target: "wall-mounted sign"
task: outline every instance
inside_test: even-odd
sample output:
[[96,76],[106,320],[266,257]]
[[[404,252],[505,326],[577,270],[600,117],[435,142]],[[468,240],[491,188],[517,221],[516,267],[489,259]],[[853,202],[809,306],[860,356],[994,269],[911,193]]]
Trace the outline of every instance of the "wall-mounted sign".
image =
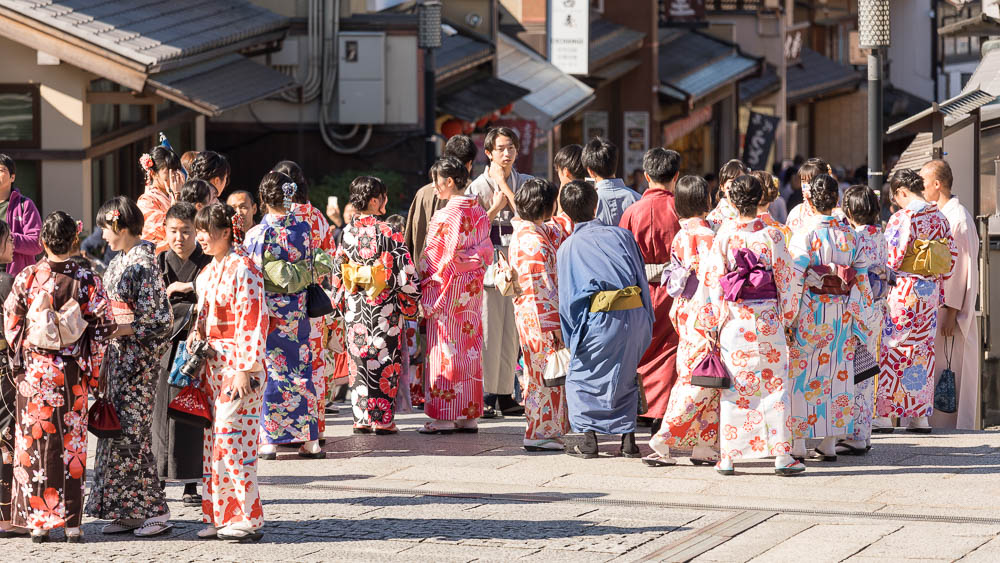
[[607,138],[609,129],[609,116],[607,112],[601,111],[589,111],[584,113],[583,122],[583,143],[585,144],[594,137],[602,137]]
[[642,169],[643,157],[649,146],[650,114],[646,111],[625,111],[623,117],[624,131],[623,172],[626,176],[631,175],[633,171]]
[[589,0],[548,0],[548,50],[550,62],[565,73],[571,74],[586,75],[589,70],[589,46],[590,4]]
[[778,117],[751,112],[745,136],[742,160],[751,170],[765,170],[775,137],[776,130],[780,122]]

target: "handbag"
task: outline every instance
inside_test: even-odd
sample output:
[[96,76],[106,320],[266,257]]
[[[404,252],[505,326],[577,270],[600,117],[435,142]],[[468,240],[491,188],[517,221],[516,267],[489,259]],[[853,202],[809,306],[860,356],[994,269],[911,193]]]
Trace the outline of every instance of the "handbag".
[[[314,250],[310,247],[310,270],[314,281],[307,286],[306,304],[307,314],[309,318],[317,318],[322,317],[333,312],[334,308],[330,298],[321,285],[315,282],[315,273],[314,266],[315,254]],[[311,235],[309,238],[311,244]]]
[[183,388],[174,399],[170,401],[167,413],[169,417],[196,426],[207,428],[212,428],[212,417],[211,408],[206,394],[202,388],[200,380],[191,380],[190,384]]
[[168,385],[181,388],[188,386],[191,382],[190,378],[181,373],[180,369],[186,362],[190,356],[187,351],[186,345],[186,341],[182,340],[179,343],[171,369],[168,376]]
[[727,389],[731,386],[731,379],[727,369],[721,360],[720,349],[716,346],[693,368],[691,381],[692,385],[706,388]]
[[546,356],[546,368],[543,373],[543,383],[545,387],[556,387],[564,385],[569,368],[570,359],[571,359],[568,348],[562,348]]
[[503,297],[512,296],[515,294],[516,282],[513,269],[502,252],[497,252],[497,259],[493,267],[493,284]]
[[938,411],[950,414],[957,412],[957,394],[955,374],[951,368],[951,361],[954,345],[954,338],[952,337],[950,346],[947,349],[946,357],[947,367],[943,370],[935,387],[933,408]]
[[123,433],[119,417],[113,404],[107,397],[108,376],[107,371],[109,363],[106,359],[102,362],[99,374],[98,387],[96,398],[88,412],[88,431],[99,438],[113,439],[118,437]]
[[855,351],[854,362],[853,360],[855,374],[853,383],[857,384],[873,377],[878,374],[880,370],[878,361],[874,357],[868,349],[864,342],[859,341]]

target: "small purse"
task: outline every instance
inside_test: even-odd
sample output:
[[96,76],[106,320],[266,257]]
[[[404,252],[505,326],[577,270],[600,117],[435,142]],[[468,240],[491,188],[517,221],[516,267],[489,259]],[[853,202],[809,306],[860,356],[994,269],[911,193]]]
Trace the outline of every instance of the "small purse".
[[190,385],[191,379],[183,374],[180,370],[190,356],[187,351],[186,345],[186,341],[183,340],[179,342],[177,350],[168,378],[168,385],[175,387],[182,388]]
[[113,439],[118,437],[123,433],[119,417],[114,406],[107,397],[108,376],[107,371],[108,361],[104,360],[100,368],[97,393],[95,401],[88,411],[88,431],[99,438]]
[[543,373],[543,383],[545,387],[556,387],[565,385],[565,381],[569,370],[570,356],[570,351],[566,348],[561,348],[547,356],[545,369]]
[[211,408],[206,394],[202,388],[200,380],[192,380],[190,384],[183,388],[173,400],[168,405],[168,416],[177,420],[196,426],[207,428],[212,428],[212,419]]
[[493,265],[494,273],[493,283],[495,288],[499,291],[502,296],[514,296],[516,288],[516,282],[513,270],[509,263],[502,252],[497,252],[497,259],[495,264]]
[[721,356],[719,348],[715,346],[692,370],[692,376],[691,381],[692,385],[706,388],[723,389],[728,389],[731,385],[731,379],[727,369],[721,360]]
[[951,359],[954,346],[954,338],[952,338],[950,346],[946,355],[947,367],[943,370],[935,387],[933,408],[938,411],[950,414],[957,412],[957,394],[955,374],[951,368]]
[[855,372],[854,383],[858,384],[877,375],[880,371],[879,364],[863,342],[859,342],[855,350],[855,354],[853,363]]
[[[320,284],[316,283],[315,269],[314,265],[315,253],[310,247],[310,270],[314,281],[307,286],[306,304],[307,314],[309,318],[319,318],[331,313],[335,310],[330,298]],[[309,240],[312,240],[310,235]]]

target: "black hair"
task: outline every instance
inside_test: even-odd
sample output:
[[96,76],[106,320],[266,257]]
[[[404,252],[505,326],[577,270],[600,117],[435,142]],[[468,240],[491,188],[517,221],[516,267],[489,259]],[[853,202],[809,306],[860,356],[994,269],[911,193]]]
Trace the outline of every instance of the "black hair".
[[837,206],[839,195],[839,184],[830,174],[821,174],[813,178],[810,184],[810,200],[814,208],[818,211],[825,214],[830,212]]
[[0,152],[0,166],[4,166],[12,177],[16,174],[16,168],[15,161],[8,155]]
[[107,201],[100,207],[97,213],[97,225],[104,229],[109,229],[117,233],[126,228],[132,236],[141,236],[145,220],[142,212],[132,199],[122,196],[118,196]]
[[47,216],[43,222],[40,237],[42,241],[51,253],[58,255],[66,254],[71,251],[78,240],[77,225],[75,220],[68,214],[62,211],[54,211]]
[[145,180],[148,185],[152,182],[152,175],[163,170],[178,171],[182,169],[180,158],[172,150],[162,146],[156,146],[148,152],[152,162],[152,167],[148,170],[143,170],[146,176]]
[[582,153],[582,162],[586,169],[603,178],[609,178],[614,177],[618,163],[618,148],[608,140],[601,137],[595,137],[588,142],[584,147]]
[[259,186],[259,200],[263,204],[273,208],[285,208],[285,197],[283,185],[288,184],[294,184],[294,180],[281,172],[271,171],[264,175]]
[[557,170],[564,168],[568,170],[571,177],[577,180],[584,180],[588,174],[582,162],[583,147],[578,144],[570,144],[560,148],[555,155],[553,161],[553,165]]
[[207,204],[211,196],[213,187],[205,180],[201,179],[189,179],[184,184],[181,189],[179,197],[179,201],[194,204]]
[[676,211],[679,218],[683,219],[700,216],[712,209],[712,195],[707,181],[702,177],[691,175],[686,175],[679,180],[674,190]]
[[256,205],[257,203],[256,197],[249,191],[245,190],[234,190],[228,194],[227,199],[232,196],[241,194],[247,196],[251,203]]
[[677,177],[680,169],[681,161],[681,155],[676,151],[658,147],[647,150],[643,158],[643,166],[642,171],[654,182],[661,184],[666,184]]
[[559,199],[563,212],[567,214],[574,223],[583,223],[594,219],[598,200],[596,189],[591,183],[581,180],[574,180],[561,187]]
[[722,186],[727,182],[749,172],[749,170],[745,164],[739,159],[731,159],[724,164],[720,169],[719,175],[719,185]]
[[763,194],[763,187],[758,178],[748,174],[744,174],[737,177],[732,181],[728,194],[729,200],[742,217],[755,217]]
[[217,202],[202,208],[197,213],[194,220],[196,230],[207,231],[218,231],[229,230],[229,240],[231,244],[242,244],[243,240],[243,232],[237,233],[233,226],[233,217],[237,215],[235,209],[225,203]]
[[929,167],[929,168],[934,178],[943,184],[949,191],[952,189],[953,179],[953,173],[951,168],[947,161],[940,159],[933,159],[924,166]]
[[430,175],[432,182],[437,178],[450,178],[454,181],[456,188],[459,192],[463,191],[468,185],[470,179],[468,170],[457,157],[447,156],[438,160],[431,166]]
[[853,185],[847,189],[843,196],[842,207],[845,213],[852,222],[861,225],[875,225],[878,223],[881,209],[878,195],[866,185]]
[[353,180],[350,186],[350,194],[349,201],[353,204],[357,211],[363,213],[367,209],[370,202],[372,200],[386,195],[387,191],[383,182],[378,178],[371,176],[359,176]]
[[890,188],[890,195],[894,197],[900,188],[906,188],[912,193],[922,196],[924,189],[923,180],[915,170],[909,169],[901,169],[893,173],[889,180]]
[[534,221],[548,219],[551,215],[555,207],[556,200],[559,194],[559,189],[548,181],[540,178],[531,178],[524,183],[520,189],[515,193],[514,202],[518,214],[523,220]]
[[188,223],[193,223],[197,212],[197,209],[194,204],[187,202],[179,202],[171,206],[168,210],[165,216],[165,220],[176,219]]
[[484,141],[484,149],[491,152],[495,149],[496,138],[501,136],[508,137],[516,149],[520,150],[520,141],[516,132],[512,129],[508,127],[493,127],[487,132]]
[[309,185],[300,166],[296,162],[289,160],[283,160],[276,164],[271,170],[282,173],[291,178],[297,187],[296,192],[292,199],[294,203],[304,204],[309,202],[308,195]]
[[225,156],[213,151],[201,151],[192,162],[189,177],[210,181],[215,178],[223,178],[228,179],[231,171],[230,164]]
[[775,178],[769,173],[765,171],[760,170],[749,173],[756,177],[761,183],[763,188],[763,192],[761,200],[761,206],[768,205],[776,200],[780,193],[778,188],[775,182]]
[[389,225],[395,232],[399,233],[403,233],[405,227],[406,219],[402,216],[398,214],[393,214],[385,218],[385,223]]
[[811,180],[821,174],[830,174],[830,165],[820,158],[809,158],[798,170],[799,177],[802,182],[809,182],[811,187]]
[[443,150],[442,156],[450,156],[458,159],[464,165],[473,162],[478,154],[478,150],[470,136],[464,135],[456,135],[448,139]]

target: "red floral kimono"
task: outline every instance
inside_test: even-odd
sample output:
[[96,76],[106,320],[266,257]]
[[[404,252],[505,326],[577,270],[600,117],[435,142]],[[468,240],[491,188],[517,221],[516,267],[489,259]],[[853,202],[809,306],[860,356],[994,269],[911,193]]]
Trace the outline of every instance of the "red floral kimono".
[[427,323],[428,351],[427,390],[424,412],[431,418],[440,420],[475,419],[481,416],[483,408],[483,372],[482,359],[483,337],[483,281],[486,267],[493,261],[493,245],[490,239],[490,223],[487,215],[474,197],[453,196],[446,206],[434,214],[429,225],[425,248],[418,267],[421,278],[421,302]]

